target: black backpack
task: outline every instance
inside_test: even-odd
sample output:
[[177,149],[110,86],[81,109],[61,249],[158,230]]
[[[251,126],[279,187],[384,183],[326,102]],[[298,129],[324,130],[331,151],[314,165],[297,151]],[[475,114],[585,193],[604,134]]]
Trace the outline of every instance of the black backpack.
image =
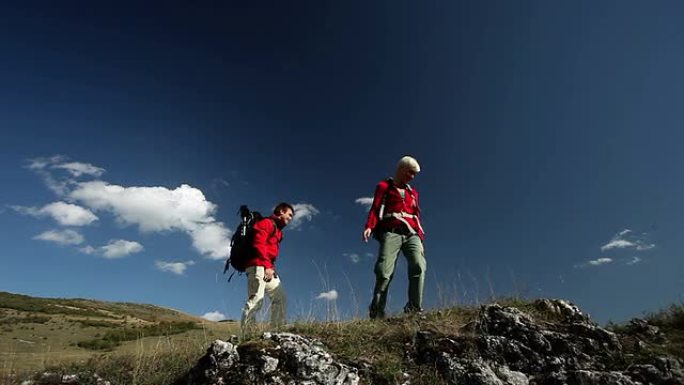
[[[231,240],[231,250],[230,255],[225,264],[223,273],[225,274],[231,267],[238,272],[244,272],[247,267],[247,263],[254,257],[255,251],[253,244],[254,231],[253,228],[256,223],[262,220],[270,218],[264,218],[258,211],[250,211],[246,205],[241,205],[238,213],[241,219],[239,224]],[[272,236],[275,234],[275,226],[274,229]]]

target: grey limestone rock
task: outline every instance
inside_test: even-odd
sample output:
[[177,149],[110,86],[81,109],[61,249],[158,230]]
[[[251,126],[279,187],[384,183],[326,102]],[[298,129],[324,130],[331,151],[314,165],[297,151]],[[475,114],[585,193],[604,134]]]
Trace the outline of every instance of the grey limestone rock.
[[236,346],[229,342],[217,340],[208,348],[207,352],[185,378],[180,380],[175,384],[200,385],[261,384],[276,385],[358,385],[359,377],[357,369],[336,360],[319,341],[290,333],[266,333],[261,340],[253,341]]
[[[424,364],[435,363],[443,378],[450,384],[485,385],[600,385],[635,385],[650,384],[657,385],[684,384],[684,377],[681,362],[673,357],[653,357],[649,365],[626,365],[627,358],[616,334],[595,324],[574,305],[566,301],[546,299],[535,302],[536,308],[552,315],[552,321],[538,320],[518,309],[493,304],[482,306],[478,319],[471,330],[460,335],[445,336],[423,331],[416,336],[416,351],[417,361]],[[640,330],[655,336],[658,331],[640,324]]]

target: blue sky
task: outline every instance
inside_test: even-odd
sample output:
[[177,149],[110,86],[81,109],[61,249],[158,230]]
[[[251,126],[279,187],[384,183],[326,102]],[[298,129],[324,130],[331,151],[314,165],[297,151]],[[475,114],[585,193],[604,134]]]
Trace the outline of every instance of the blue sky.
[[[683,155],[684,47],[683,5],[678,1],[527,2],[303,2],[299,3],[189,2],[8,2],[0,4],[0,174],[3,182],[0,191],[0,290],[49,297],[77,297],[158,304],[195,314],[238,318],[246,290],[241,276],[227,284],[221,273],[227,240],[237,223],[236,211],[242,203],[266,213],[280,200],[298,204],[296,224],[287,229],[277,266],[289,296],[290,318],[365,316],[374,278],[372,272],[377,243],[360,241],[367,208],[356,200],[371,196],[376,182],[392,174],[397,160],[407,153],[417,158],[423,168],[413,184],[421,193],[428,265],[425,307],[484,301],[491,296],[560,297],[574,301],[601,322],[625,320],[682,300],[684,213]],[[398,313],[406,300],[405,260],[401,260],[391,289],[390,310]]]

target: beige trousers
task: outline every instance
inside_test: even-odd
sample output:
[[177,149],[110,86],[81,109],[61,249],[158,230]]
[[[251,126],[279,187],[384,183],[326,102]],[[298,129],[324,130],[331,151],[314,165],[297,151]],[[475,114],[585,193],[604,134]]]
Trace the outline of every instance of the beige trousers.
[[241,327],[245,327],[254,322],[255,314],[259,311],[263,304],[263,300],[265,295],[269,296],[271,303],[271,326],[277,328],[285,323],[286,315],[286,298],[280,280],[277,276],[272,278],[269,282],[264,280],[265,270],[264,266],[250,266],[245,271],[247,278],[247,291],[248,295],[247,300],[242,311]]

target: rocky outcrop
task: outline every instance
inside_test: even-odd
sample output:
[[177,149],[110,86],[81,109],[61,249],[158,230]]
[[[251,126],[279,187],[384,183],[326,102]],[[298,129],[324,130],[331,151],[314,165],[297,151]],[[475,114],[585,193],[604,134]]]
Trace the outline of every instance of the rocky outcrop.
[[[630,364],[617,335],[595,324],[575,306],[567,302],[558,300],[540,300],[534,304],[541,314],[545,314],[551,320],[539,321],[515,308],[508,308],[495,304],[483,306],[475,323],[470,325],[471,331],[463,334],[451,336],[436,335],[425,331],[418,332],[415,345],[417,356],[422,364],[435,364],[445,380],[451,384],[484,385],[593,385],[684,384],[684,372],[680,361],[670,357],[653,357],[652,363]],[[659,331],[653,326],[639,322],[632,324],[651,338],[661,338]]]
[[[463,385],[667,385],[684,384],[684,374],[681,361],[671,357],[659,357],[654,355],[638,360],[626,352],[616,334],[597,325],[574,305],[565,300],[537,300],[529,313],[495,304],[482,306],[477,318],[456,335],[442,335],[423,330],[417,332],[414,342],[408,346],[404,356],[411,362],[436,367],[445,383]],[[339,362],[316,340],[289,333],[267,334],[262,339],[238,345],[224,341],[215,341],[198,364],[180,384],[197,385],[220,384],[357,384],[360,380],[359,372],[363,374],[363,383],[373,383],[373,369],[368,362],[359,362],[358,368]],[[637,340],[664,341],[664,335],[655,327],[642,320],[632,320],[627,329]]]
[[355,385],[359,383],[359,377],[357,369],[340,362],[334,358],[319,341],[290,333],[265,333],[261,340],[251,341],[237,346],[230,342],[218,340],[211,344],[207,352],[185,378],[181,379],[177,384],[198,385],[260,384],[277,385]]
[[[238,344],[237,339],[214,341],[192,369],[173,385],[229,385],[233,384],[286,385],[330,385],[439,383],[471,385],[684,385],[683,360],[660,353],[669,342],[664,333],[646,321],[637,319],[615,328],[618,334],[597,325],[574,305],[566,301],[544,299],[523,306],[526,310],[494,304],[482,306],[469,323],[460,328],[433,328],[425,315],[402,316],[389,319],[375,326],[392,328],[398,325],[417,332],[402,333],[400,359],[402,372],[390,377],[370,358],[348,357],[343,361],[316,339],[290,333],[266,333],[260,338]],[[35,375],[21,385],[128,385],[128,380],[102,378],[90,370],[77,374],[49,372]],[[420,374],[429,371],[433,381],[426,382]],[[458,330],[450,335],[442,330]],[[452,322],[447,318],[441,318],[439,322]]]

